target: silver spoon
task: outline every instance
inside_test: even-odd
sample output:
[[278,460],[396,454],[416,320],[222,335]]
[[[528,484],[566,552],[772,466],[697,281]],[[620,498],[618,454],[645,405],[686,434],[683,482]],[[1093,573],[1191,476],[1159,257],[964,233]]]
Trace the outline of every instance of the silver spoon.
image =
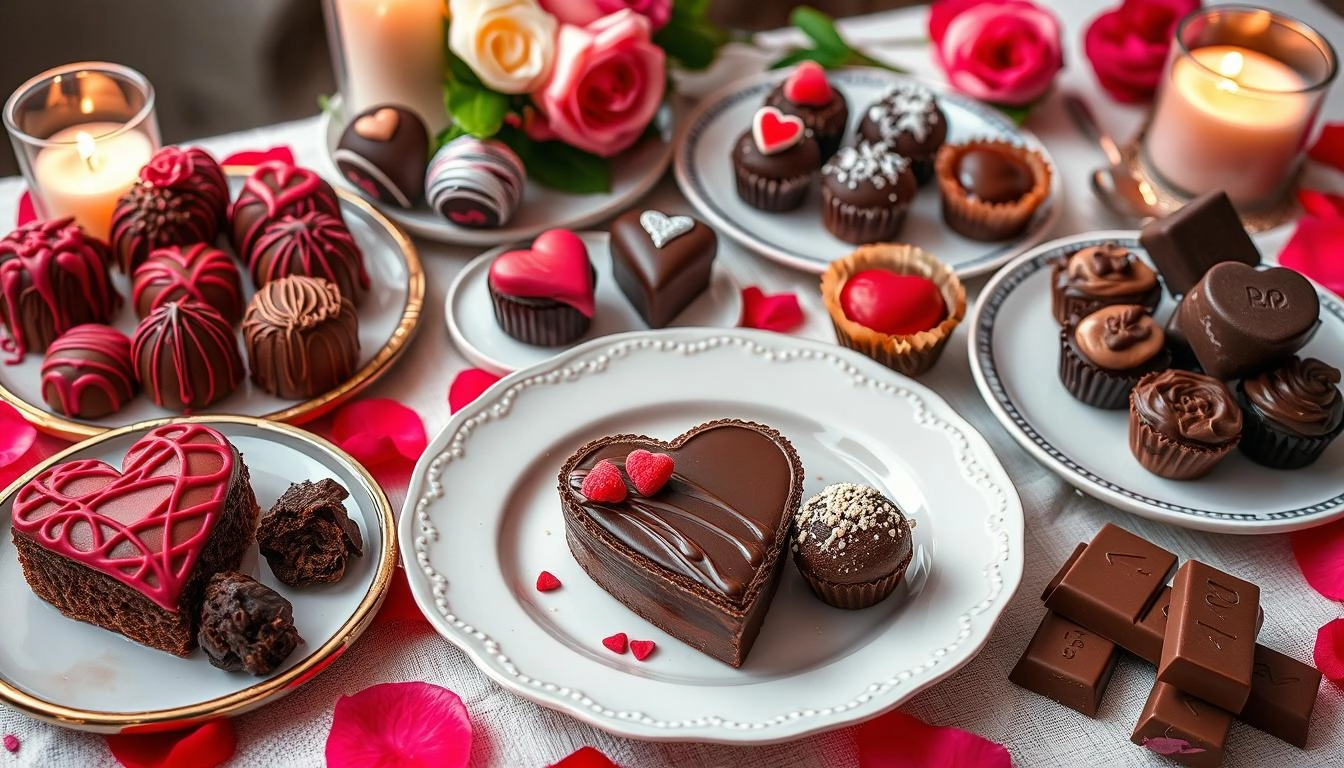
[[1148,183],[1135,178],[1127,166],[1120,148],[1111,136],[1100,126],[1090,108],[1080,97],[1068,93],[1064,97],[1065,107],[1075,124],[1084,135],[1098,144],[1106,156],[1109,166],[1094,170],[1091,179],[1094,194],[1113,212],[1125,218],[1137,218],[1143,224],[1166,213],[1160,205],[1156,193]]

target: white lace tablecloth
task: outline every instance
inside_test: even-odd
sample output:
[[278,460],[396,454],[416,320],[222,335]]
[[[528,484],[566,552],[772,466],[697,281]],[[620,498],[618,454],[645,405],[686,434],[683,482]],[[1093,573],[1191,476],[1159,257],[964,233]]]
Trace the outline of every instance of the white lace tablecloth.
[[[1088,540],[1104,522],[1114,521],[1185,557],[1198,558],[1260,584],[1266,618],[1260,641],[1303,661],[1310,661],[1317,627],[1341,615],[1341,606],[1318,595],[1304,582],[1293,560],[1287,535],[1244,537],[1193,532],[1134,517],[1077,493],[1027,455],[995,421],[973,385],[966,358],[964,325],[937,367],[923,379],[986,436],[1018,487],[1026,516],[1026,565],[1021,587],[982,653],[963,669],[906,704],[905,710],[931,723],[956,725],[1008,746],[1016,765],[1162,766],[1169,763],[1127,741],[1153,680],[1152,668],[1128,658],[1121,662],[1103,701],[1100,718],[1092,720],[1007,682],[1007,676],[1042,616],[1040,589],[1078,541]],[[473,766],[542,766],[590,743],[625,766],[760,766],[843,766],[857,763],[852,729],[843,729],[785,744],[757,747],[647,743],[618,738],[514,696],[488,680],[461,652],[427,627],[378,624],[327,671],[286,698],[237,719],[238,751],[230,766],[319,766],[336,699],[380,682],[422,680],[448,687],[463,697],[475,730]],[[448,421],[445,394],[453,375],[468,364],[449,342],[443,315],[444,293],[453,276],[478,250],[421,242],[429,286],[422,329],[405,359],[368,393],[402,401],[420,412],[431,437]],[[1088,177],[1102,156],[1071,127],[1056,93],[1036,110],[1028,124],[1049,147],[1063,176],[1064,210],[1053,235],[1121,227],[1089,193]],[[1229,735],[1227,767],[1344,765],[1344,694],[1328,682],[1321,689],[1307,752],[1238,723]],[[19,754],[0,753],[0,766],[115,765],[103,738],[42,724],[0,706],[0,734],[13,733],[22,741]],[[1057,88],[1087,94],[1103,122],[1121,138],[1137,129],[1144,110],[1113,104],[1100,93],[1080,51],[1083,24],[1111,0],[1055,0],[1051,4],[1065,24],[1066,65]],[[742,284],[758,284],[767,292],[796,291],[809,318],[800,335],[830,340],[833,335],[817,294],[816,277],[789,271],[722,241],[720,257]],[[851,40],[917,73],[937,78],[925,46],[881,42],[925,35],[925,9],[910,9],[850,21],[843,26]],[[280,144],[292,146],[301,164],[325,168],[317,118],[201,141],[216,154]],[[760,54],[732,49],[712,73],[685,80],[683,90],[696,94],[762,67]],[[1344,42],[1344,22],[1312,0],[1279,0],[1271,4],[1312,24],[1337,44]],[[668,176],[650,197],[649,204],[667,211],[691,211]],[[22,183],[18,179],[0,180],[0,222],[12,222]],[[1289,226],[1257,238],[1267,256],[1276,254],[1292,230]],[[1324,120],[1344,120],[1344,104],[1337,82],[1325,104]],[[1344,180],[1313,168],[1308,185],[1344,192]],[[792,33],[764,35],[767,45],[788,42]],[[393,506],[400,506],[402,490],[394,489]],[[973,295],[984,284],[981,279],[970,284]]]

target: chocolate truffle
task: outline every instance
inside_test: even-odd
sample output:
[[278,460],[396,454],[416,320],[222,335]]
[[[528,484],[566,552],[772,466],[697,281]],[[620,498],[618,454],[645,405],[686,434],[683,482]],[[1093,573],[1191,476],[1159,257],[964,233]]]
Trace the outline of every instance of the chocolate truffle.
[[344,130],[332,159],[343,176],[367,196],[379,202],[409,208],[417,203],[423,191],[429,150],[429,137],[425,124],[414,112],[395,105],[381,105],[370,108],[356,117]]
[[891,150],[910,159],[916,181],[922,185],[932,177],[934,158],[946,140],[948,129],[947,120],[933,92],[926,87],[912,83],[902,83],[892,87],[875,103],[868,107],[858,128],[858,138],[871,142],[887,144]]
[[132,360],[130,340],[117,330],[103,324],[83,324],[70,329],[49,345],[41,369],[42,396],[47,405],[56,413],[80,419],[98,419],[118,411],[136,394],[138,387]]
[[227,182],[220,167],[208,153],[196,148],[184,150],[176,147],[164,147],[140,171],[139,180],[118,202],[114,210],[111,228],[111,246],[121,271],[129,276],[146,259],[151,251],[161,247],[213,242],[222,226],[229,197]]
[[256,241],[247,263],[253,284],[259,288],[274,280],[293,275],[321,278],[333,282],[344,296],[357,305],[362,292],[370,287],[370,279],[365,269],[362,252],[342,220],[323,213],[311,212],[297,216],[283,216],[265,226]]
[[359,360],[358,319],[352,303],[341,295],[335,284],[323,279],[294,275],[267,283],[258,290],[250,302],[242,324],[243,337],[252,381],[263,390],[285,399],[307,399],[331,390],[348,380],[356,371]]
[[685,215],[668,216],[660,211],[634,209],[620,216],[611,225],[611,255],[614,278],[626,298],[651,328],[666,327],[689,305],[708,289],[717,248],[717,237],[713,230],[700,221]]
[[198,640],[212,665],[231,672],[243,671],[259,676],[271,674],[303,641],[294,624],[292,604],[275,590],[237,571],[222,571],[211,576],[205,587]]
[[1244,229],[1240,218],[1227,195],[1220,189],[1201,195],[1170,215],[1157,218],[1144,227],[1139,239],[1161,274],[1169,292],[1173,297],[1186,294],[1214,264],[1231,260],[1253,268],[1260,264],[1261,256],[1256,246]]
[[280,581],[292,587],[337,583],[343,578],[349,558],[362,556],[362,540],[359,527],[348,515],[343,502],[349,495],[348,491],[333,479],[325,478],[315,483],[307,481],[291,485],[261,520],[257,532],[259,549]]
[[941,198],[943,221],[954,231],[970,239],[989,242],[1015,237],[1025,231],[1036,213],[1048,198],[1052,171],[1038,151],[1003,140],[977,140],[964,144],[942,146],[935,159],[935,173]]
[[1083,248],[1058,260],[1051,267],[1051,312],[1061,326],[1090,314],[1105,306],[1115,304],[1138,304],[1153,313],[1161,300],[1161,289],[1155,273],[1132,252],[1117,243],[1105,243]]
[[907,210],[917,191],[917,186],[907,158],[893,152],[884,144],[861,141],[858,145],[843,147],[822,168],[822,219],[827,230],[842,240],[857,244],[889,241],[895,238],[904,222]]
[[1059,376],[1068,391],[1081,402],[1101,409],[1122,409],[1127,407],[1129,393],[1142,375],[1167,368],[1172,358],[1165,345],[1164,332],[1144,307],[1137,305],[1108,305],[1097,310],[1061,331],[1060,345]]
[[860,609],[876,604],[891,594],[905,573],[912,558],[913,548],[909,522],[895,504],[873,488],[850,483],[831,484],[804,503],[794,516],[792,549],[795,563],[815,594],[826,603],[839,608]]
[[217,310],[202,302],[186,300],[163,304],[140,323],[132,338],[132,352],[138,377],[147,394],[156,405],[175,411],[188,412],[208,406],[231,394],[243,380],[244,368],[232,326]]
[[1186,332],[1188,342],[1202,369],[1211,376],[1224,380],[1245,377],[1267,369],[1291,356],[1304,346],[1319,326],[1319,297],[1311,283],[1295,271],[1286,268],[1254,269],[1241,262],[1227,261],[1212,266],[1188,292],[1179,306],[1181,326]]
[[1235,447],[1241,438],[1243,422],[1241,412],[1232,394],[1220,380],[1202,374],[1179,370],[1167,370],[1147,374],[1140,379],[1130,394],[1129,440],[1131,452],[1144,468],[1160,476],[1175,480],[1191,480],[1204,476]]
[[109,251],[100,241],[86,237],[71,218],[32,222],[13,231],[0,240],[0,322],[8,331],[12,342],[4,351],[12,353],[11,362],[19,362],[28,350],[42,352],[59,336],[75,326],[86,323],[108,323],[121,300],[113,287],[108,273]]
[[509,147],[498,141],[462,136],[443,146],[433,156],[425,180],[425,194],[430,207],[457,226],[474,229],[494,228],[506,225],[517,210],[524,196],[526,173],[523,162]]
[[284,215],[298,216],[313,211],[324,213],[341,219],[339,200],[331,186],[313,171],[277,161],[271,161],[258,166],[246,180],[238,196],[229,209],[230,237],[236,254],[245,261],[251,261],[254,244],[266,226]]
[[1338,369],[1317,359],[1292,357],[1282,365],[1239,382],[1235,391],[1242,409],[1244,429],[1240,450],[1253,461],[1272,468],[1295,469],[1307,466],[1317,460],[1329,445],[1344,429],[1344,401],[1339,388],[1341,374]]
[[211,154],[199,147],[183,148],[173,146],[160,149],[142,169],[139,175],[140,181],[160,187],[171,188],[179,192],[194,194],[203,198],[215,216],[217,231],[227,223],[227,210],[231,195],[225,173],[219,164]]
[[767,95],[765,103],[785,114],[794,115],[802,119],[809,136],[817,142],[821,160],[826,161],[840,148],[847,127],[849,114],[847,101],[842,93],[832,87],[826,78],[824,69],[815,62],[804,60],[788,76]]
[[156,250],[135,270],[132,286],[132,299],[138,316],[143,319],[165,303],[189,299],[203,302],[213,307],[232,324],[236,324],[242,316],[244,305],[240,274],[235,261],[226,253],[203,242],[184,247],[169,247]]
[[801,118],[784,114],[772,107],[761,107],[754,116],[752,127],[738,138],[731,154],[738,194],[744,202],[755,208],[770,212],[782,212],[797,208],[804,200],[822,158],[817,143],[806,135],[806,129]]

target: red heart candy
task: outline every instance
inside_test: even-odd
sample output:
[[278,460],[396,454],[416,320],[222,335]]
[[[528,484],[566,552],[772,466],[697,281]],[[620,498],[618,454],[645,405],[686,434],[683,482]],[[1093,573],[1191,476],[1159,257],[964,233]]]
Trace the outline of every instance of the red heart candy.
[[664,453],[655,453],[642,449],[636,449],[628,454],[625,461],[625,470],[640,496],[650,497],[660,490],[672,475],[675,463],[673,457]]
[[805,127],[800,117],[787,115],[772,107],[762,107],[755,114],[752,127],[753,138],[757,148],[763,155],[770,155],[782,152],[800,143],[805,136]]
[[872,330],[893,335],[906,335],[932,329],[941,321],[946,311],[944,302],[936,284],[921,276],[900,274],[883,269],[868,269],[851,276],[841,290],[840,303],[846,317]]
[[830,103],[833,97],[833,92],[822,67],[814,61],[804,61],[798,65],[786,80],[783,86],[784,96],[794,104],[819,107]]
[[634,640],[629,643],[630,649],[637,660],[642,661],[649,657],[653,653],[656,648],[656,642],[649,640]]
[[581,239],[570,230],[555,229],[544,232],[535,239],[530,249],[505,252],[495,259],[489,270],[489,282],[501,293],[524,298],[548,298],[570,305],[588,317],[594,314],[594,293],[593,274],[586,247]]
[[602,644],[611,651],[618,654],[624,654],[627,649],[627,634],[620,632],[607,637],[602,640]]
[[562,585],[559,579],[548,571],[543,570],[539,575],[536,582],[536,589],[540,592],[548,592],[553,591],[561,587]]
[[620,471],[615,464],[608,460],[603,460],[596,464],[585,477],[581,485],[581,493],[592,502],[615,503],[625,500],[627,493],[627,489]]

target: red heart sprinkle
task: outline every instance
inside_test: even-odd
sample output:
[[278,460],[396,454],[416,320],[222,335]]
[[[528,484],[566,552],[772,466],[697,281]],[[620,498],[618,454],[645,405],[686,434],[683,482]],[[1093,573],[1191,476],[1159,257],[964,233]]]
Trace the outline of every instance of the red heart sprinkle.
[[833,92],[822,67],[814,61],[804,61],[798,65],[785,82],[783,86],[784,96],[794,104],[810,106],[824,106],[832,100]]
[[548,592],[556,590],[562,586],[561,581],[555,576],[548,571],[542,570],[536,580],[536,589],[540,592]]
[[611,651],[618,654],[624,654],[627,649],[628,639],[626,633],[620,632],[603,639],[602,644]]
[[609,460],[602,460],[592,468],[584,479],[581,486],[581,493],[588,499],[595,502],[608,503],[616,503],[624,500],[627,495],[627,489],[619,469]]
[[628,454],[625,461],[626,473],[641,496],[650,497],[664,486],[673,473],[674,461],[670,455],[661,453],[652,453],[643,449],[637,449]]
[[634,640],[629,643],[630,649],[637,660],[642,661],[649,657],[656,650],[656,642],[649,640]]
[[754,142],[758,150],[766,156],[782,152],[800,143],[804,137],[805,129],[803,121],[797,116],[783,114],[780,110],[772,107],[761,107],[754,116],[752,128]]

